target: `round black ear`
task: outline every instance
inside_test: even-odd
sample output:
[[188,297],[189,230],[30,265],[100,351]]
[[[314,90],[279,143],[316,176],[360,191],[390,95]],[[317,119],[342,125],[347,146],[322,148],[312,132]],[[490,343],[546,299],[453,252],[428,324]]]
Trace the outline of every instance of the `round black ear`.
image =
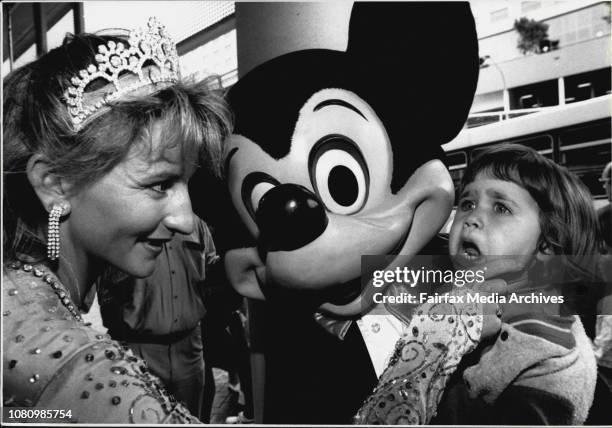
[[[415,168],[430,158],[439,156],[439,145],[446,143],[456,136],[465,122],[474,96],[479,70],[477,37],[473,18],[468,2],[355,2],[351,17],[347,51],[363,75],[362,81],[369,86],[363,91],[370,92],[377,102],[375,109],[385,124],[394,146],[395,165],[405,164],[407,157],[416,162]],[[393,187],[401,187],[407,177],[399,177]],[[416,151],[426,151],[417,159],[413,159]],[[396,152],[404,152],[398,159]]]

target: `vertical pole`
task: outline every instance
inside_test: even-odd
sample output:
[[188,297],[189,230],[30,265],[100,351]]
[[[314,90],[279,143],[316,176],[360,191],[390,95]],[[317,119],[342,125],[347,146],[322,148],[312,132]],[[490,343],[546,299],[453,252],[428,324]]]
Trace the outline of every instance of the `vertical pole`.
[[5,20],[4,24],[7,30],[8,43],[9,55],[9,70],[12,71],[14,67],[14,49],[13,44],[12,21],[12,10],[15,5],[9,5],[5,10],[5,14],[4,18]]
[[503,96],[503,107],[504,115],[506,120],[509,119],[510,106],[509,93],[508,89],[504,86],[503,91],[502,98]]
[[333,49],[342,51],[346,49],[348,37],[348,23],[353,1],[334,2],[236,2],[237,47],[239,76],[241,77],[254,67],[268,60],[289,52],[304,49],[320,48]]
[[33,3],[34,23],[35,29],[36,47],[37,57],[39,57],[47,52],[47,20],[45,15],[43,11],[44,3]]
[[559,77],[558,80],[558,105],[565,105],[565,98],[566,98],[565,94],[564,77]]
[[509,92],[506,81],[504,73],[500,66],[496,62],[492,61],[492,63],[495,67],[499,73],[502,81],[502,95],[503,109],[505,120],[509,119],[510,103],[509,96]]
[[74,3],[73,8],[74,33],[77,34],[83,33],[85,31],[84,22],[84,8],[83,3]]

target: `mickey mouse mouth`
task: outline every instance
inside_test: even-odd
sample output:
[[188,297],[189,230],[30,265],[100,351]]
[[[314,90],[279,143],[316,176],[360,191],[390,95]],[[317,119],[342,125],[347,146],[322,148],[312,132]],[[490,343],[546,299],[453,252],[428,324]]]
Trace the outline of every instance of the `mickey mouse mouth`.
[[[350,280],[338,286],[336,286],[327,298],[327,302],[337,305],[345,305],[354,301],[362,293],[363,289],[360,275],[352,280]],[[393,249],[386,254],[389,255],[394,255],[399,253],[405,244],[408,238],[408,233],[406,233]]]
[[356,299],[361,293],[361,277],[354,278],[356,279],[348,281],[333,288],[327,297],[326,301],[333,304],[338,305],[344,305],[349,303]]

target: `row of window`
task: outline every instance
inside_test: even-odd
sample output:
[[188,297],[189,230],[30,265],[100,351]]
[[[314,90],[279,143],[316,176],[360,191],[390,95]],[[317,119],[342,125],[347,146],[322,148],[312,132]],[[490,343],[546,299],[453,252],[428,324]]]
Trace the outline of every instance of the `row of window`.
[[[541,21],[548,25],[548,41],[557,41],[560,48],[595,38],[601,37],[611,32],[610,7],[610,2],[601,2],[582,9],[573,11]],[[518,33],[512,29],[508,29],[507,31],[479,39],[480,52],[484,55],[489,54],[494,57],[496,62],[499,63],[521,57],[522,53],[517,48]],[[524,15],[539,7],[540,2],[530,2],[522,1],[521,10],[510,13],[507,6],[490,12],[490,21],[499,22]]]
[[[611,93],[611,83],[610,79],[611,67],[601,69],[587,72],[565,77],[564,82],[565,96],[564,100],[565,104],[581,101]],[[509,90],[511,109],[520,109],[559,105],[559,89],[557,80],[555,79],[521,87],[513,88]]]
[[492,142],[488,144],[450,152],[446,154],[446,163],[454,182],[456,190],[458,189],[463,174],[469,162],[479,155],[482,150],[497,144],[513,143],[522,144],[533,148],[545,156],[566,167],[578,176],[588,188],[594,198],[605,197],[605,190],[599,179],[605,166],[612,160],[611,120],[609,119],[564,129],[559,129],[540,134],[515,138],[507,141]]
[[[562,104],[569,104],[611,94],[611,81],[610,77],[612,70],[609,66],[605,68],[563,77],[564,99],[560,99],[558,79],[543,81],[528,85],[508,89],[510,113],[509,118],[521,116],[529,112],[512,112],[512,110],[518,110],[554,106]],[[499,115],[478,115],[468,118],[467,127],[470,128],[496,122],[502,119]],[[503,107],[495,108],[481,111],[478,113],[490,113],[503,112]]]
[[[490,12],[490,21],[493,22],[500,21],[509,18],[509,7],[503,7],[494,10]],[[538,9],[542,6],[541,1],[526,0],[521,2],[520,11],[522,14],[530,12]]]

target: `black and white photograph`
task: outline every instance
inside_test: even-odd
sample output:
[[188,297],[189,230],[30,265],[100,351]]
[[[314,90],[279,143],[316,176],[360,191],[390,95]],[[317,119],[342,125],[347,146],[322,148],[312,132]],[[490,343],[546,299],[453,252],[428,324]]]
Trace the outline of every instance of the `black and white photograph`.
[[2,3],[2,369],[2,424],[9,426],[109,426],[165,424],[315,426],[381,425],[506,426],[573,425],[612,426],[612,38],[612,2],[606,0],[336,1],[7,1]]

